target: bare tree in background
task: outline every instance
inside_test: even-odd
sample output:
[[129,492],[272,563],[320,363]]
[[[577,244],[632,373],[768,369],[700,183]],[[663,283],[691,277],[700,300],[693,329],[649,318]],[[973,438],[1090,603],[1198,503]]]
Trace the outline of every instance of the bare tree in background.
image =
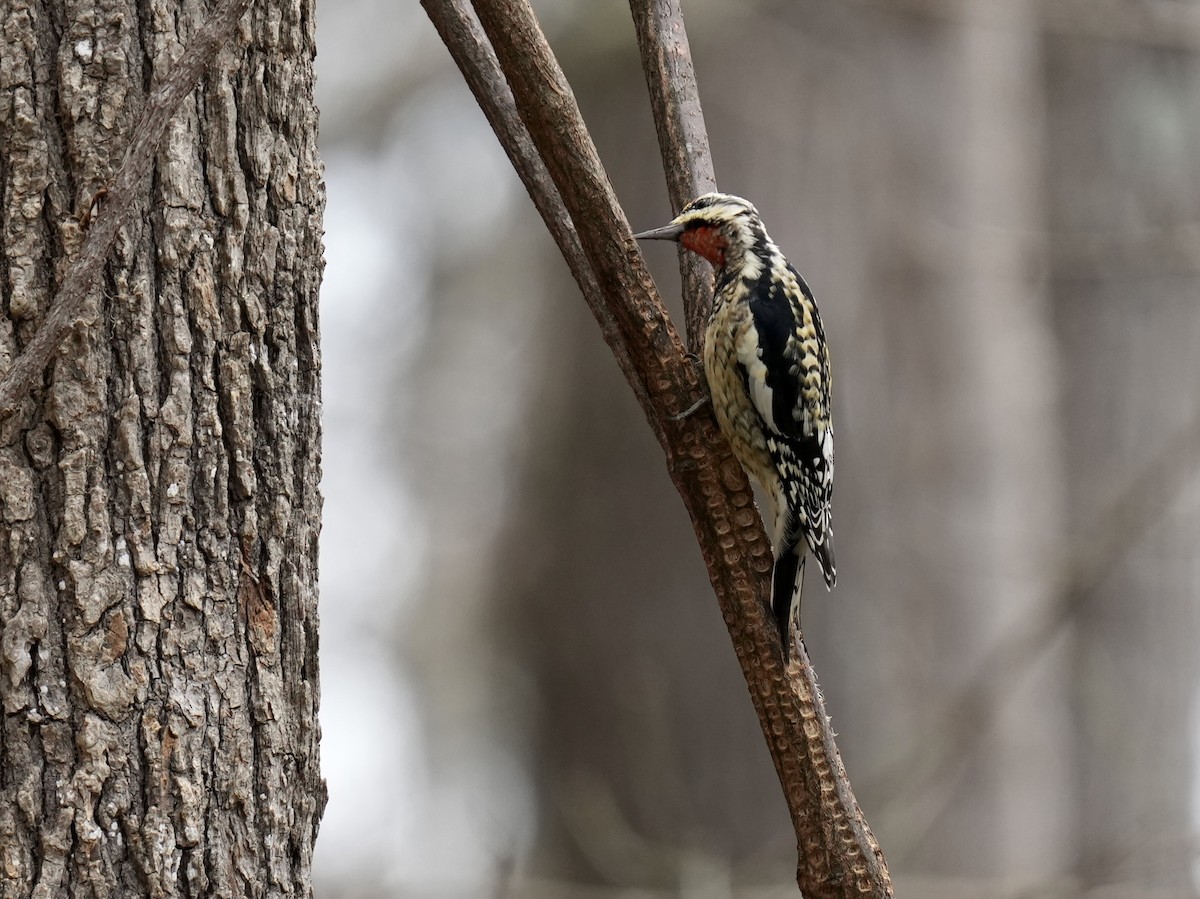
[[1197,652],[1200,514],[1195,475],[1200,463],[1200,271],[1197,250],[1200,221],[1200,18],[1190,3],[1193,25],[1144,41],[1136,33],[1111,44],[1065,33],[1049,41],[1047,87],[1053,139],[1048,164],[1056,330],[1067,374],[1064,391],[1073,551],[1089,564],[1063,586],[1073,632],[1073,723],[1076,730],[1076,876],[1086,886],[1129,880],[1164,890],[1195,890],[1195,706],[1200,659]]
[[[317,315],[323,199],[312,96],[313,3],[297,1],[253,6],[172,121],[102,275],[91,288],[57,357],[0,425],[0,847],[0,895],[5,897],[112,896],[307,896],[314,836],[324,802],[317,747],[316,541],[319,528],[319,366]],[[181,2],[28,5],[4,2],[0,73],[0,267],[3,271],[0,357],[8,371],[41,329],[91,230],[105,224],[104,192],[182,50],[194,38],[207,11]]]

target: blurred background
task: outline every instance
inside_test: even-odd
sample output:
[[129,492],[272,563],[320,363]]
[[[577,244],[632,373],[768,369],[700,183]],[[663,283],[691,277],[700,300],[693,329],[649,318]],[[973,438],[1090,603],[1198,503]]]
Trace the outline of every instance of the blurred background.
[[[688,0],[685,12],[720,187],[756,202],[773,236],[815,289],[829,335],[836,380],[838,589],[827,595],[810,577],[805,634],[856,794],[888,857],[900,897],[1193,897],[1200,868],[1200,649],[1200,2],[1181,0]],[[795,845],[786,808],[685,513],[667,478],[661,453],[544,228],[417,2],[345,0],[319,3],[319,95],[328,195],[324,332],[326,513],[321,560],[323,761],[331,796],[316,850],[319,897],[778,897],[794,895]],[[536,5],[634,227],[659,226],[671,217],[628,7],[623,0],[547,0]],[[679,310],[675,251],[656,244],[645,250],[664,295]]]

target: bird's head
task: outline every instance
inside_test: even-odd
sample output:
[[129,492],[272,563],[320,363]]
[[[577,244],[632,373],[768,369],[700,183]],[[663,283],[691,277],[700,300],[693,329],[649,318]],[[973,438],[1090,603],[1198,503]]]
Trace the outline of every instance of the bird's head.
[[634,238],[674,240],[706,259],[718,270],[742,257],[755,246],[769,241],[756,208],[745,199],[733,195],[714,192],[702,195],[689,203],[671,223],[663,227],[635,234]]

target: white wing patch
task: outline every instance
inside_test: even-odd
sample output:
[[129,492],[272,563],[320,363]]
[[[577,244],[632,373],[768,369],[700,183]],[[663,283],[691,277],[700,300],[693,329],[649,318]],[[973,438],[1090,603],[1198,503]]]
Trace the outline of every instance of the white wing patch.
[[[825,464],[822,477],[825,485],[831,485],[833,480],[834,466],[834,438],[832,428],[826,427],[822,436],[822,444],[821,449]],[[830,499],[826,496],[826,508],[828,509]]]
[[737,338],[736,350],[738,362],[747,372],[750,397],[752,403],[769,430],[778,433],[780,430],[773,416],[773,392],[767,382],[767,369],[759,355],[759,342],[752,326],[741,330]]

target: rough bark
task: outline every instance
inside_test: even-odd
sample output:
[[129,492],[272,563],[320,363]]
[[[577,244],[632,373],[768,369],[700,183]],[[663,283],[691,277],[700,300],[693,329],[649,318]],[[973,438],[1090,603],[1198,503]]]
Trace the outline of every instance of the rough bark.
[[[323,202],[312,95],[313,7],[307,0],[254,7],[171,122],[154,164],[150,202],[119,234],[103,275],[43,380],[4,423],[0,443],[0,896],[308,896],[312,846],[324,799],[317,754],[316,538],[319,526],[319,364],[317,312]],[[111,182],[147,103],[208,11],[192,2],[32,4],[9,0],[0,50],[0,265],[3,269],[0,365],[6,370],[36,334],[84,237],[93,197]]]

